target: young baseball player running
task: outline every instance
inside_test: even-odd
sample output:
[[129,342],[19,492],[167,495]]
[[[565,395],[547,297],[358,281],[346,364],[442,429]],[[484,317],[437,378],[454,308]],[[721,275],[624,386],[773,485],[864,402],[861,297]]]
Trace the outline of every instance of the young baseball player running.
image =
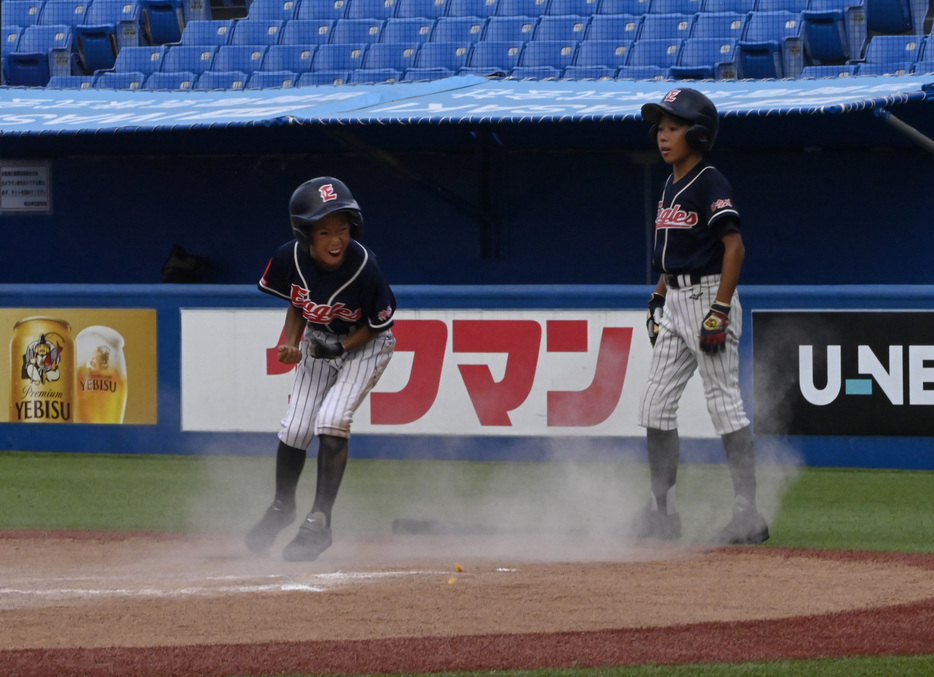
[[287,412],[281,423],[275,470],[275,499],[260,521],[246,535],[246,546],[257,553],[268,551],[279,532],[296,519],[296,487],[306,459],[306,451],[316,435],[319,440],[315,499],[312,507],[294,539],[284,549],[283,558],[290,561],[313,561],[332,544],[331,514],[348,458],[348,442],[353,415],[368,392],[374,387],[392,357],[395,341],[391,331],[396,301],[372,253],[358,241],[363,224],[361,210],[347,186],[335,178],[323,177],[304,182],[292,195],[289,208],[294,239],[276,250],[258,285],[261,291],[289,300],[282,345],[278,347],[279,362],[297,365]]
[[681,536],[681,521],[673,503],[680,451],[676,417],[678,402],[690,377],[698,370],[702,378],[708,411],[724,446],[735,495],[732,518],[718,536],[721,544],[758,544],[769,538],[768,526],[756,507],[755,455],[753,437],[740,394],[738,374],[738,345],[742,330],[742,311],[736,290],[745,252],[731,186],[721,173],[703,159],[703,153],[712,148],[719,127],[718,113],[712,102],[698,90],[683,88],[670,91],[659,104],[645,104],[641,110],[664,161],[673,168],[665,185],[655,221],[653,268],[661,274],[648,303],[647,330],[653,349],[650,371],[640,404],[640,425],[646,428],[652,497],[649,505],[636,519],[636,536],[674,540]]

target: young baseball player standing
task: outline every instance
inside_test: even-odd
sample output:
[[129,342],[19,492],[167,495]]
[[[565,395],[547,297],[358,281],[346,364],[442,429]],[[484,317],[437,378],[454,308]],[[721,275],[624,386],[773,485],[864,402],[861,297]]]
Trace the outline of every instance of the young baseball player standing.
[[391,330],[396,301],[372,253],[358,241],[363,221],[360,208],[345,184],[328,176],[304,182],[292,195],[289,208],[294,239],[276,250],[258,285],[261,291],[289,300],[282,345],[278,347],[279,362],[297,365],[287,412],[281,423],[275,470],[275,498],[260,521],[246,534],[246,546],[255,553],[268,551],[279,532],[296,519],[296,487],[306,459],[306,451],[316,435],[319,440],[314,505],[293,539],[284,549],[283,558],[290,561],[313,561],[332,544],[331,515],[347,461],[351,422],[355,411],[382,375],[393,354],[395,343]]
[[674,540],[681,536],[681,522],[673,501],[680,451],[676,417],[679,399],[695,369],[701,374],[709,414],[724,446],[735,495],[732,518],[718,536],[721,544],[758,544],[769,538],[768,526],[756,508],[755,456],[753,438],[740,394],[738,374],[738,345],[742,330],[742,311],[736,290],[745,252],[731,186],[721,173],[703,159],[703,153],[712,148],[719,127],[718,113],[712,102],[698,90],[684,88],[671,90],[659,104],[645,104],[641,110],[664,161],[673,169],[665,185],[656,218],[652,267],[661,274],[648,303],[647,329],[653,352],[650,373],[640,402],[640,425],[646,428],[652,498],[649,506],[637,517],[636,536]]

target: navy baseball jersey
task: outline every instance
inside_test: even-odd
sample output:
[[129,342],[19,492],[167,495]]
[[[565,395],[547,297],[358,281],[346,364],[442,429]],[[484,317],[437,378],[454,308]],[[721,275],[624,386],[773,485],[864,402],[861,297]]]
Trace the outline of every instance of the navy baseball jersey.
[[355,240],[350,241],[346,257],[338,269],[327,272],[316,265],[308,251],[293,240],[279,248],[270,261],[258,285],[261,291],[286,299],[299,309],[311,327],[332,334],[347,335],[357,327],[367,324],[374,331],[381,332],[392,327],[396,300],[380,269],[372,252]]
[[724,176],[716,169],[705,162],[701,162],[677,183],[671,175],[666,182],[656,216],[654,249],[652,262],[655,270],[661,273],[680,274],[693,272],[704,275],[721,273],[724,249],[720,240],[728,232],[739,229],[740,217],[735,205],[732,188]]

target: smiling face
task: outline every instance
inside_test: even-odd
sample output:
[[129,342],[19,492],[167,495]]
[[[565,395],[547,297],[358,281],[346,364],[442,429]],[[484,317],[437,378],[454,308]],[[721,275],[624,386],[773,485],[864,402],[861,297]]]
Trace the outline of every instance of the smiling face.
[[686,133],[691,124],[679,118],[664,114],[659,120],[656,138],[658,148],[664,161],[673,167],[676,179],[685,174],[699,162],[701,158],[700,153],[691,148],[686,139]]
[[350,240],[350,224],[346,214],[342,212],[334,212],[327,215],[313,225],[310,230],[310,254],[315,262],[324,270],[335,270],[342,264],[345,259]]

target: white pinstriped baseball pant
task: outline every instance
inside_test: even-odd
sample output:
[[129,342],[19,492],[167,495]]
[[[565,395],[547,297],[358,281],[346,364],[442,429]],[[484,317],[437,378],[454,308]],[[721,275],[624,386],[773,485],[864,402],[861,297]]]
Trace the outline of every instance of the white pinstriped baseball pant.
[[297,365],[287,412],[282,420],[278,438],[291,447],[307,449],[317,434],[349,438],[354,413],[382,375],[394,352],[395,340],[390,330],[383,331],[367,344],[332,360],[316,359],[309,354],[310,338],[316,338],[334,344],[346,337],[327,333],[307,328],[300,346],[303,356],[302,362]]
[[677,429],[677,415],[680,399],[689,380],[696,370],[700,372],[708,411],[717,434],[722,435],[739,430],[751,424],[745,413],[739,387],[739,341],[742,331],[742,309],[737,292],[733,295],[724,352],[709,355],[700,350],[699,343],[701,325],[716,297],[720,282],[720,275],[710,275],[702,278],[698,284],[678,289],[668,289],[658,335],[653,351],[649,375],[640,403],[639,426],[667,431]]

